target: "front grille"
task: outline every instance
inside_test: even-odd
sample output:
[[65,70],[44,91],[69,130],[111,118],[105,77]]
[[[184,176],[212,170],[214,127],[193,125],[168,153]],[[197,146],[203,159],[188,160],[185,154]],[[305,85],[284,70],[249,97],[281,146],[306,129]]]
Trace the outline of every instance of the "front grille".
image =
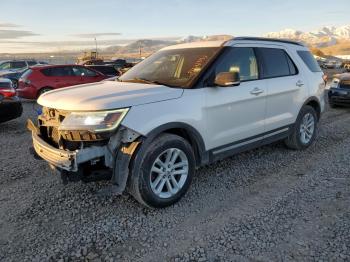
[[109,138],[110,134],[106,133],[95,133],[87,131],[59,131],[58,128],[69,112],[55,109],[49,108],[44,107],[42,113],[39,117],[39,125],[41,134],[44,140],[48,143],[54,146],[59,148],[64,149],[74,150],[80,148],[82,142],[97,141],[104,141]]

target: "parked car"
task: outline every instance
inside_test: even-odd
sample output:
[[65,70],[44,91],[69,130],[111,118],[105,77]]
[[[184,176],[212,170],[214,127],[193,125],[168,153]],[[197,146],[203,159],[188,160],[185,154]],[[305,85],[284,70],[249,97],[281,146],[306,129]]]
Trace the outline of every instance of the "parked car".
[[302,44],[290,41],[242,37],[227,41],[199,42],[166,47],[146,59],[128,71],[117,80],[54,91],[41,96],[37,102],[43,106],[43,113],[39,116],[37,127],[29,119],[28,126],[32,133],[33,144],[36,154],[47,161],[67,181],[83,180],[89,181],[108,171],[111,181],[111,192],[120,193],[126,189],[142,204],[152,207],[164,207],[176,203],[187,191],[197,168],[242,151],[283,139],[289,148],[301,150],[310,146],[315,140],[319,120],[324,109],[324,87],[323,73],[309,50]]
[[23,111],[21,102],[20,102],[18,97],[16,96],[16,92],[12,85],[12,84],[11,80],[3,78],[0,78],[0,123],[1,123],[17,118],[21,116]]
[[330,107],[334,108],[340,106],[350,106],[350,73],[342,73],[344,74],[335,75],[330,86],[330,88],[328,92],[328,99]]
[[24,68],[24,69],[13,71],[4,71],[0,73],[0,77],[2,78],[6,78],[11,80],[14,88],[17,89],[18,87],[18,83],[19,79],[21,76],[28,68]]
[[78,65],[45,65],[43,66],[38,66],[32,67],[23,73],[23,74],[19,80],[19,85],[17,91],[19,97],[30,99],[36,99],[42,94],[48,91],[55,89],[76,85],[89,83],[98,82],[109,77],[93,69]]
[[35,60],[7,60],[9,61],[4,61],[0,62],[0,72],[5,71],[7,72],[10,71],[22,70],[29,67],[34,65],[39,64],[39,62]]
[[121,72],[112,65],[89,65],[86,67],[91,68],[109,77],[120,76]]

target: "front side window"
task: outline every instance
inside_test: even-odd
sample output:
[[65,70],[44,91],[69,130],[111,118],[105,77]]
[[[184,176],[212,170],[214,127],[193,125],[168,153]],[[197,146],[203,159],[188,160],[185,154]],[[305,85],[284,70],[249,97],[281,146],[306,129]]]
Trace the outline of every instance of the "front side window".
[[73,67],[73,71],[75,76],[80,76],[93,77],[97,75],[94,71],[88,69],[83,67]]
[[224,56],[215,69],[215,75],[222,72],[238,72],[240,76],[241,81],[258,80],[258,66],[256,57],[253,48],[237,47],[234,48],[230,48],[228,52],[224,54]]
[[185,88],[190,88],[192,83],[199,75],[206,66],[213,58],[220,48],[221,47],[202,47],[198,48],[174,49],[159,51],[132,68],[119,78],[120,81],[133,82],[138,82],[162,84],[169,86]]
[[294,64],[286,53],[283,49],[271,48],[258,48],[260,56],[261,56],[263,64],[263,78],[270,78],[279,77],[297,74],[297,70]]
[[38,63],[35,61],[27,61],[28,65],[31,66],[35,65]]

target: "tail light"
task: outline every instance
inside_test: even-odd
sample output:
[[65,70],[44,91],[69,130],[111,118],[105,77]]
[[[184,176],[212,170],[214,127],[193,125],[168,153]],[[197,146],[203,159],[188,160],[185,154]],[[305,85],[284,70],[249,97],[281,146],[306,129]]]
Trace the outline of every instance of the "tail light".
[[12,87],[9,87],[5,88],[0,88],[0,93],[3,97],[7,98],[5,97],[12,97],[16,95],[16,90]]

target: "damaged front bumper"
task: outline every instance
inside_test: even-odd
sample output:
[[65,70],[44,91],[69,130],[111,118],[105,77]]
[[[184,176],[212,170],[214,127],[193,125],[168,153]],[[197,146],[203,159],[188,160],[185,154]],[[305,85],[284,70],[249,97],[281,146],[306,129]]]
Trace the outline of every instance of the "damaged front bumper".
[[[103,167],[111,171],[111,175],[110,179],[112,184],[112,193],[121,194],[125,189],[129,172],[129,165],[132,156],[136,150],[142,139],[138,133],[123,127],[113,134],[105,145],[91,145],[75,150],[60,149],[53,146],[49,143],[41,136],[39,128],[30,120],[27,121],[27,128],[32,132],[33,148],[33,152],[34,156],[38,157],[48,162],[52,168],[59,171],[66,176],[72,177],[78,174],[82,175],[81,180],[86,180],[89,175],[84,173],[87,171],[91,171],[89,167],[88,170],[81,168],[87,165],[91,167],[94,163],[102,160]],[[75,179],[67,179],[70,181],[78,181]],[[94,181],[92,178],[90,181]]]
[[39,135],[32,131],[33,146],[36,153],[41,158],[45,160],[52,166],[59,169],[64,170],[71,172],[78,172],[78,165],[94,159],[99,158],[108,154],[107,146],[91,147],[73,151],[70,151],[58,149],[45,142]]

